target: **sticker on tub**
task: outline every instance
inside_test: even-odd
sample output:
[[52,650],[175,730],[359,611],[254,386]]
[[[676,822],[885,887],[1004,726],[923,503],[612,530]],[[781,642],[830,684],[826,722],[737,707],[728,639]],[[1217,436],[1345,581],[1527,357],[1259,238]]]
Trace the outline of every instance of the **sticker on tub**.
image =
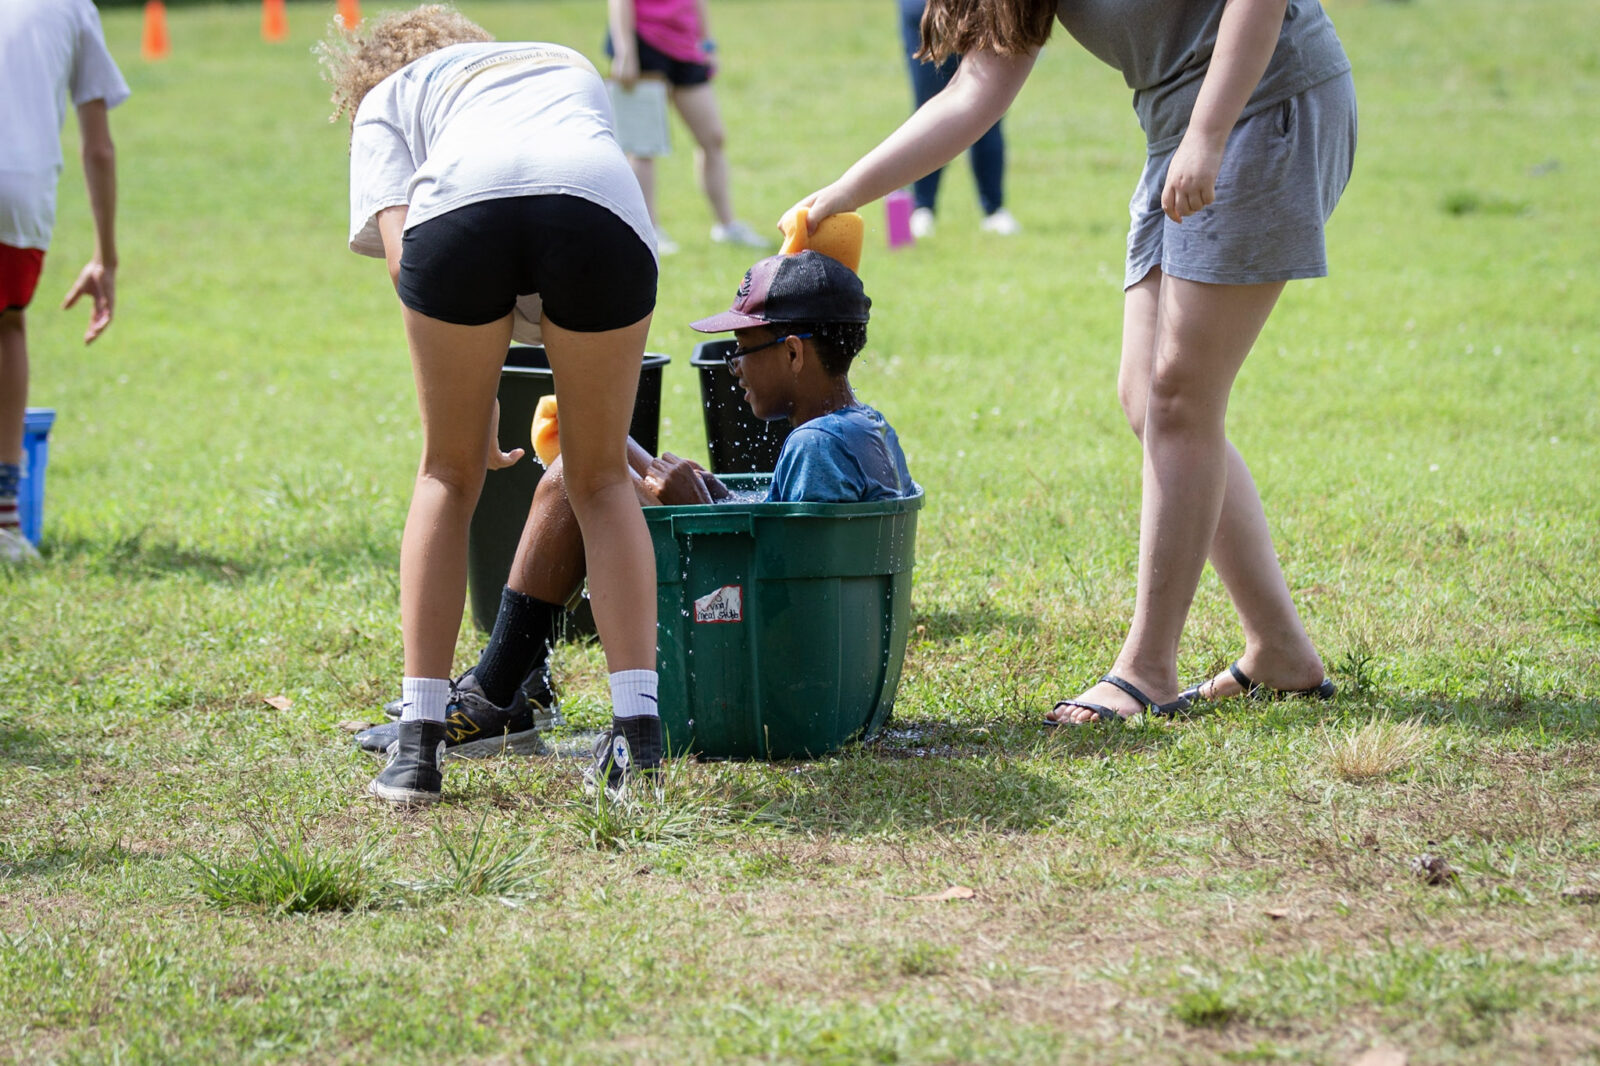
[[727,585],[695,600],[695,623],[727,623],[742,622],[742,587],[738,585]]

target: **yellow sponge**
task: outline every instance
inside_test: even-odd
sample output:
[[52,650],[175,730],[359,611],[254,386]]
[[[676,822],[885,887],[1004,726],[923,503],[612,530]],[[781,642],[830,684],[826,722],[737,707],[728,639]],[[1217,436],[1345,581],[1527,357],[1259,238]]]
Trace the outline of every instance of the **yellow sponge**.
[[560,444],[557,411],[557,399],[555,395],[544,395],[539,400],[531,423],[531,439],[534,452],[541,463],[548,468],[560,454]]
[[809,248],[838,260],[854,271],[858,272],[863,246],[864,222],[861,215],[855,212],[835,214],[823,220],[814,233],[808,233],[808,207],[795,207],[781,219],[779,225],[785,237],[779,254],[794,254]]

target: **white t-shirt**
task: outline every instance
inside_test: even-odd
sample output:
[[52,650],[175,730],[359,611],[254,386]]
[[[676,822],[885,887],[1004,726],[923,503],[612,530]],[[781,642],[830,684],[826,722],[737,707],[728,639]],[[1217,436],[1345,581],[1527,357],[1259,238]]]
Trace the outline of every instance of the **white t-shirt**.
[[352,134],[350,249],[376,258],[384,255],[375,215],[386,207],[409,204],[406,229],[463,206],[485,200],[530,195],[568,194],[589,200],[619,216],[654,250],[653,230],[639,185],[615,139],[608,96],[597,70],[578,52],[553,44],[472,43],[449,46],[411,63],[373,88],[359,105]]
[[109,109],[123,103],[131,91],[105,45],[96,8],[90,0],[0,0],[0,242],[14,247],[48,249],[55,219],[56,190],[63,164],[61,134],[69,98],[74,107],[102,98]]
[[[654,232],[639,184],[614,136],[609,96],[597,71],[580,53],[559,45],[535,43],[471,43],[449,46],[414,61],[375,86],[359,105],[352,132],[350,249],[380,259],[385,254],[375,217],[384,208],[408,204],[406,229],[460,207],[486,200],[529,195],[573,194],[605,208],[629,225],[655,254]],[[513,339],[525,343],[539,343],[540,302],[536,293],[518,299],[513,320]]]

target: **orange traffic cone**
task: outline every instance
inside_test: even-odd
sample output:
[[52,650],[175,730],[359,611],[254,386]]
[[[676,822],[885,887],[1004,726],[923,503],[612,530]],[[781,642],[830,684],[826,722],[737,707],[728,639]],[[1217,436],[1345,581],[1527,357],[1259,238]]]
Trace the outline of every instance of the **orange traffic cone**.
[[361,17],[359,0],[339,0],[338,7],[339,18],[346,30],[354,30],[360,23]]
[[161,60],[170,54],[170,44],[167,27],[165,7],[162,0],[146,0],[141,51],[144,60]]
[[261,31],[264,40],[270,42],[279,42],[287,39],[289,33],[285,0],[263,0]]

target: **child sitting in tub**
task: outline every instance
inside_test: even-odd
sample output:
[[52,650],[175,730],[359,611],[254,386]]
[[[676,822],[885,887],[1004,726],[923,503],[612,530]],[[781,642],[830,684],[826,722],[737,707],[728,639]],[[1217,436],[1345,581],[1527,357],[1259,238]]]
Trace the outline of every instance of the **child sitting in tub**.
[[[905,497],[916,491],[895,433],[880,413],[856,400],[848,378],[849,367],[865,344],[870,302],[857,275],[837,260],[811,250],[763,259],[747,271],[730,310],[690,324],[705,334],[732,331],[737,346],[726,358],[754,414],[765,420],[789,419],[794,426],[778,458],[767,499],[774,502],[864,502]],[[474,668],[456,681],[447,713],[447,756],[484,757],[504,751],[534,753],[543,750],[538,731],[557,721],[547,668],[548,642],[567,605],[575,599],[587,572],[581,533],[566,496],[562,462],[557,456],[540,480],[489,641]],[[655,458],[630,438],[629,459],[644,506],[710,504],[729,498],[728,488],[696,463],[667,453]],[[357,734],[357,744],[367,751],[383,751],[395,740],[395,723],[386,723]],[[637,765],[659,759],[659,753],[631,753]]]

